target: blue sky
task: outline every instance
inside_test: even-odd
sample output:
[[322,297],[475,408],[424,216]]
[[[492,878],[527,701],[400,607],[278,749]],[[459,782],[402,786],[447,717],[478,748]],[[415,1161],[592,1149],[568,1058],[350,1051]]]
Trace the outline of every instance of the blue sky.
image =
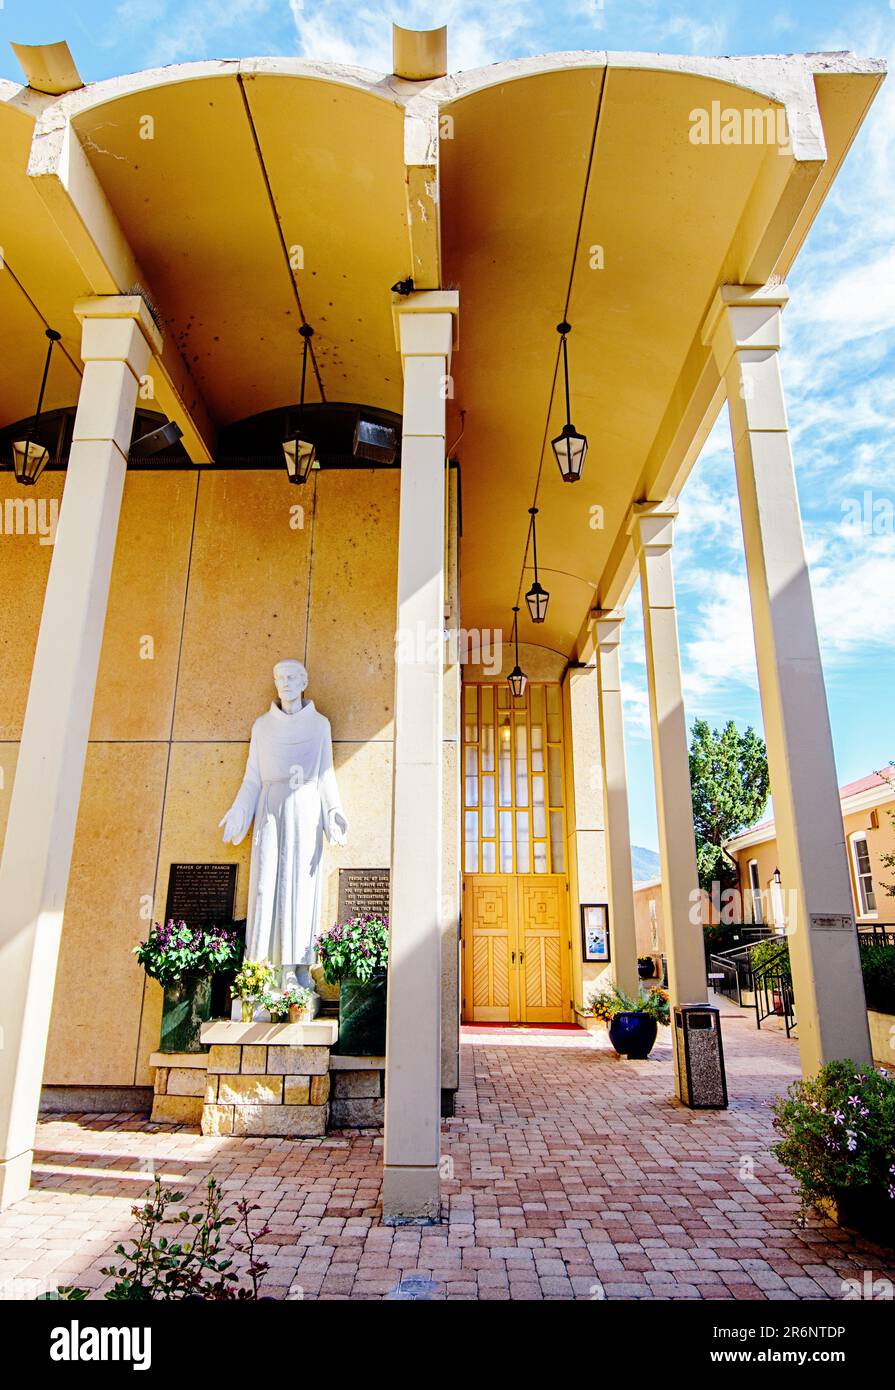
[[[895,79],[889,78],[788,280],[792,298],[784,318],[786,340],[782,360],[840,782],[856,778],[895,757],[895,465],[891,427],[895,409]],[[377,5],[329,0],[127,0],[118,3],[0,0],[0,74],[16,79],[21,74],[4,41],[35,43],[67,38],[85,81],[189,59],[287,54],[352,63],[384,71],[390,69],[390,19],[421,29],[448,22],[452,71],[525,54],[577,48],[731,54],[850,49],[864,56],[887,57],[895,50],[895,0],[843,4],[840,0],[694,0],[682,6],[658,0],[451,0],[447,3]],[[722,414],[681,498],[676,565],[687,718],[762,726],[726,411]],[[632,839],[643,846],[657,846],[638,590],[629,603],[624,649]]]

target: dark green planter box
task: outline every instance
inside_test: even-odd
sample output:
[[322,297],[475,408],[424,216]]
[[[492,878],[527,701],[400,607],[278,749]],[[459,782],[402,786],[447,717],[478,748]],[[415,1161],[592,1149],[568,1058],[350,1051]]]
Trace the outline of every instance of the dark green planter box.
[[160,1045],[160,1052],[202,1053],[208,1050],[200,1041],[201,1025],[211,1019],[212,990],[213,975],[194,975],[181,977],[177,982],[164,986],[164,993]]
[[340,984],[339,1007],[339,1032],[337,1052],[349,1056],[381,1056],[385,1055],[387,980],[387,971],[376,973],[367,984],[353,978],[343,979]]

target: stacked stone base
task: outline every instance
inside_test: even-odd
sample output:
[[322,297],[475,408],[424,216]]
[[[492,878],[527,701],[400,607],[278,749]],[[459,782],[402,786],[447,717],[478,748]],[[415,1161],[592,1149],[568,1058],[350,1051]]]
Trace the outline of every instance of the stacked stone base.
[[153,1053],[150,1058],[150,1064],[155,1070],[153,1102],[151,1116],[151,1122],[201,1125],[206,1089],[206,1073],[208,1053]]
[[330,1053],[337,1036],[337,1024],[326,1020],[303,1025],[211,1023],[202,1030],[203,1041],[211,1042],[200,1123],[203,1135],[242,1137],[313,1137],[325,1135],[329,1122],[330,1078]]
[[333,1054],[331,1059],[332,1097],[330,1107],[330,1125],[332,1129],[381,1127],[384,1122],[385,1057],[350,1057]]
[[210,1051],[199,1054],[154,1053],[150,1060],[156,1070],[152,1122],[197,1125],[206,1136],[318,1138],[331,1129],[378,1128],[384,1124],[385,1057],[343,1056],[332,1051],[338,1036],[338,1020],[318,1018],[307,1024],[244,1023],[217,1020],[203,1026],[201,1038]]

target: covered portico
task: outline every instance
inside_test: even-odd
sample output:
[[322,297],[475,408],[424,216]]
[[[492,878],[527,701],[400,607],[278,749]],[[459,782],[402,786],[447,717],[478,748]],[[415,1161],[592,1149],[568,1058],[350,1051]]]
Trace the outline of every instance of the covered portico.
[[[440,1188],[439,1095],[458,1086],[461,664],[441,657],[441,633],[508,633],[516,604],[523,664],[561,685],[565,708],[565,874],[580,906],[606,894],[616,979],[629,989],[636,967],[619,675],[623,606],[639,574],[643,596],[671,1002],[706,999],[671,556],[678,495],[725,398],[729,403],[783,880],[799,905],[791,941],[804,1071],[832,1057],[871,1058],[833,757],[779,371],[784,279],[883,76],[880,64],[841,54],[749,59],[687,59],[596,53],[551,56],[445,77],[438,46],[402,44],[390,77],[279,58],[189,65],[51,93],[0,83],[2,214],[0,429],[32,415],[49,326],[62,334],[44,404],[48,412],[77,405],[50,574],[24,567],[37,641],[21,642],[6,701],[15,712],[4,735],[18,754],[0,875],[0,1206],[26,1193],[84,778],[90,744],[139,745],[156,840],[147,852],[151,905],[158,916],[162,864],[212,851],[208,833],[185,789],[177,841],[162,812],[177,785],[221,796],[219,773],[266,678],[242,662],[266,660],[277,641],[309,639],[357,771],[356,807],[370,824],[390,805],[391,929],[383,1206],[392,1221],[436,1219]],[[372,473],[368,490],[339,497],[325,468],[302,490],[221,450],[226,429],[297,402],[300,323],[313,325],[318,396],[401,415],[401,477]],[[152,608],[159,660],[134,675],[128,646],[154,629],[106,622],[128,472],[135,411],[140,401],[181,426],[183,458],[153,475],[159,537],[165,537],[165,482],[202,469],[183,559],[163,554],[171,607]],[[395,529],[381,529],[381,590],[361,613],[350,604],[355,571],[321,591],[389,506]],[[572,416],[590,444],[581,481],[563,482],[549,444],[567,422],[559,323],[567,321]],[[534,577],[530,507],[537,507],[539,573],[551,595],[545,623],[532,624],[522,598]],[[321,520],[330,487],[333,526],[287,550],[281,537],[297,504]],[[213,596],[244,590],[270,572],[259,609],[240,599],[241,653],[233,657],[229,610]],[[140,1074],[151,1028],[142,1001],[116,1077]],[[118,872],[106,916],[123,911],[139,931],[141,889]],[[201,685],[212,663],[249,694],[215,704]],[[110,850],[106,842],[74,859],[80,877],[98,878]],[[383,630],[368,671],[350,658],[372,623]],[[107,938],[82,935],[69,967],[87,967]],[[188,623],[192,576],[213,600]],[[573,951],[570,976],[580,988],[595,972]],[[360,860],[387,853],[371,829]],[[305,604],[302,626],[274,623]],[[62,490],[51,469],[37,485]]]

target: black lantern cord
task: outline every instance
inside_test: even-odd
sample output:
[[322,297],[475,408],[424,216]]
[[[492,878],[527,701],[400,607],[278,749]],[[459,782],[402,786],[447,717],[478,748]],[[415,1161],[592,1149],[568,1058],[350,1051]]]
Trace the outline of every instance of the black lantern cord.
[[538,568],[537,555],[536,532],[536,524],[535,519],[538,513],[538,508],[534,506],[529,509],[529,513],[532,519],[530,524],[531,528],[533,555],[534,575],[535,583],[538,583]]
[[514,617],[515,660],[515,665],[517,669],[519,666],[518,639],[518,619],[519,607],[517,605],[513,607]]
[[307,361],[310,348],[310,340],[313,335],[313,328],[307,324],[302,324],[299,331],[303,339],[303,347],[300,392],[299,414],[301,419],[303,415],[305,396]]
[[557,327],[557,331],[561,334],[566,408],[566,423],[571,424],[571,416],[568,359],[567,335],[571,330],[571,325],[564,319]]
[[314,329],[303,319],[298,330],[303,339],[304,344],[302,370],[302,392],[304,392],[307,359],[309,355],[320,394],[321,403],[326,403],[326,395],[312,339],[314,334]]
[[33,437],[41,415],[52,353],[55,344],[61,337],[60,333],[48,327],[44,332],[48,340],[48,346],[38,398],[36,411],[27,435],[25,457],[27,462]]

